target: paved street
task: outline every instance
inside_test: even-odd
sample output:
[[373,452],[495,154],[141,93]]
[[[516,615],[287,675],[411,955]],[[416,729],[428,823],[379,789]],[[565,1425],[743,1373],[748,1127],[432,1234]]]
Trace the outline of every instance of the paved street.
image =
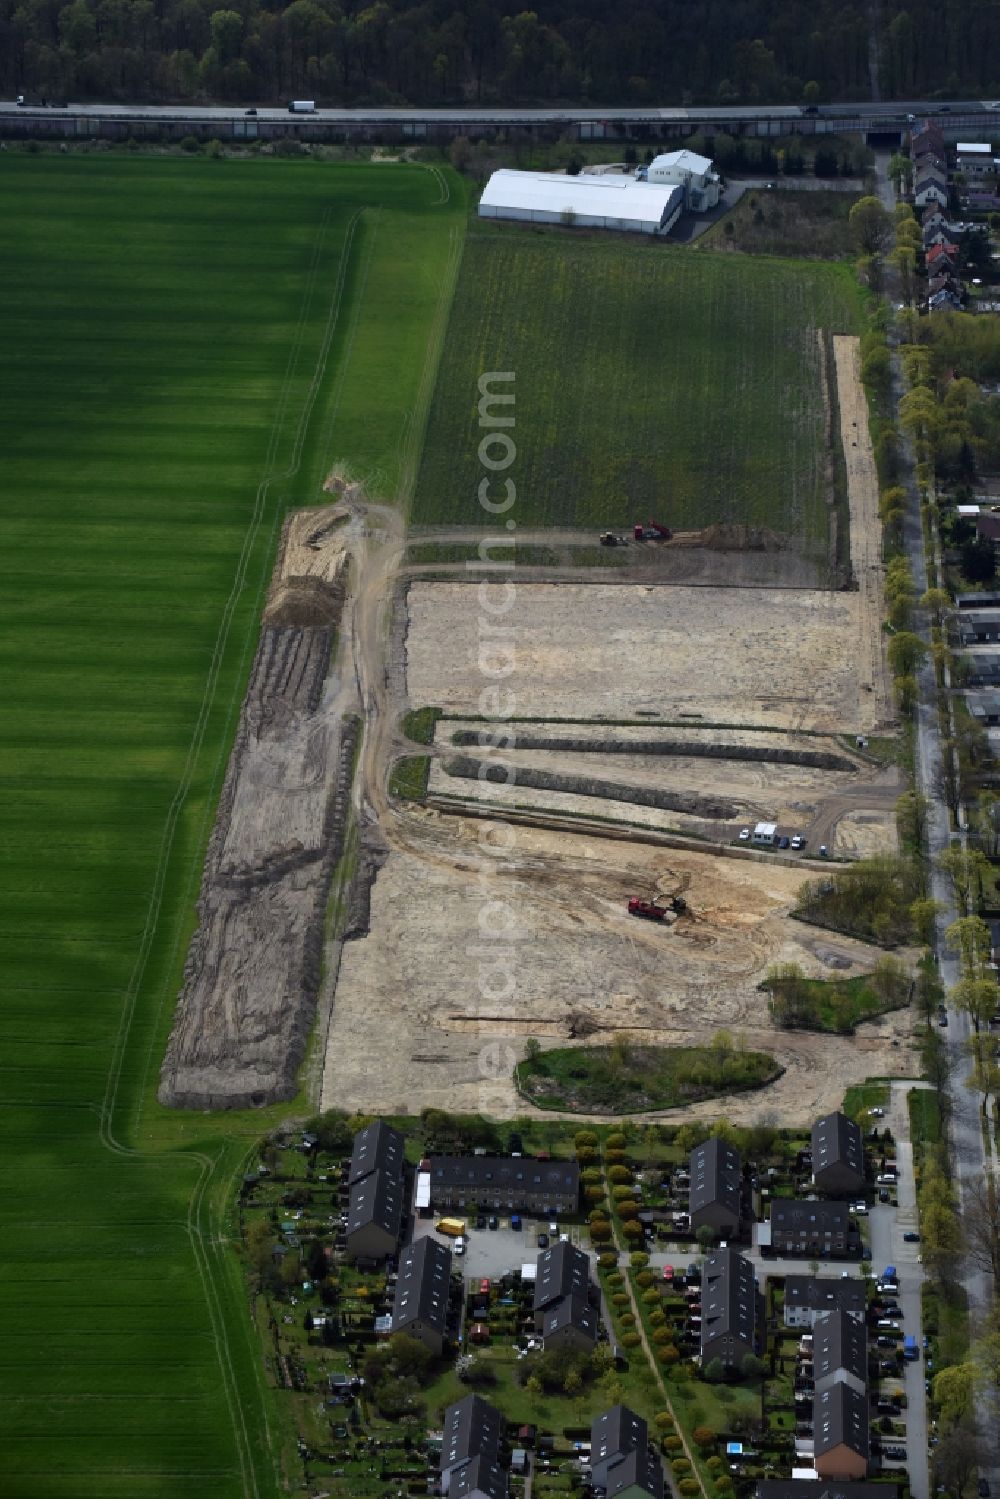
[[[937,860],[955,838],[964,839],[964,831],[953,831],[942,795],[942,751],[938,720],[938,691],[930,656],[917,673],[920,691],[916,719],[916,746],[915,761],[917,790],[928,800],[927,855],[930,862],[930,892],[940,906],[936,922],[936,954],[941,979],[947,990],[953,987],[959,976],[957,960],[945,947],[944,932],[958,915],[950,879],[938,868]],[[956,1184],[963,1201],[970,1183],[981,1179],[987,1164],[980,1128],[977,1099],[965,1084],[971,1069],[965,1046],[971,1028],[967,1015],[949,1010],[948,1045],[952,1066],[948,1089],[952,1106],[951,1133]],[[914,472],[912,444],[905,436],[902,443],[903,477],[909,495],[904,524],[904,545],[918,596],[926,590],[929,580]],[[1000,1433],[990,1411],[980,1408],[980,1432],[991,1456],[982,1471],[995,1493],[1000,1491]],[[989,1302],[990,1289],[984,1274],[966,1262],[961,1273],[969,1300],[971,1322],[975,1330]],[[878,152],[876,162],[879,197],[890,210],[896,201],[887,173],[888,156]],[[904,392],[897,357],[893,358],[893,393],[896,403]],[[929,643],[930,625],[926,614],[919,614],[916,630]]]

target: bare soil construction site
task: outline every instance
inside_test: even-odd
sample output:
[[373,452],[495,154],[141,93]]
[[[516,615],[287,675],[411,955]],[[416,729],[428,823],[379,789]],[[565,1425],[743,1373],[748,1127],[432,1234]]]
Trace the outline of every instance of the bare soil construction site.
[[[406,569],[400,517],[348,491],[337,506],[290,519],[212,842],[183,992],[160,1084],[164,1101],[205,1108],[291,1097],[316,1009],[321,967],[327,973],[320,1013],[321,1105],[372,1112],[443,1106],[507,1115],[531,1108],[515,1094],[511,1070],[531,1036],[545,1046],[633,1033],[650,1043],[693,1045],[724,1027],[777,1057],[784,1075],[763,1091],[688,1111],[799,1121],[840,1103],[845,1086],[872,1074],[906,1074],[912,1067],[905,1011],[868,1025],[854,1038],[775,1031],[759,984],[774,961],[797,961],[811,975],[841,977],[871,970],[878,952],[806,926],[791,915],[818,842],[846,858],[893,847],[898,775],[857,748],[857,736],[894,731],[893,708],[881,644],[882,601],[875,474],[857,375],[857,340],[845,340],[836,364],[851,496],[853,591],[775,585],[774,549],[742,552],[728,588],[718,557],[702,572],[690,548],[680,584],[665,569],[640,582],[574,566],[571,546],[549,579],[515,572],[513,584],[478,583],[476,572],[429,581]],[[432,745],[428,801],[400,804],[386,791],[393,761],[418,749],[401,733],[404,710],[431,705],[444,710]],[[351,915],[324,938],[331,874],[342,854],[347,816],[355,818],[361,854]],[[808,838],[806,853],[749,853],[737,843],[741,825],[774,820]],[[626,915],[628,897],[683,893],[687,908],[668,924],[644,924]]]

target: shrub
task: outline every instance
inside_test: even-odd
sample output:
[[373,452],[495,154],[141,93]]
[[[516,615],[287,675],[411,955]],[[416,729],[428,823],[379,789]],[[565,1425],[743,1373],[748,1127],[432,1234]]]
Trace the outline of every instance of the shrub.
[[713,1428],[705,1426],[698,1426],[693,1431],[692,1436],[695,1443],[702,1448],[706,1448],[714,1445],[716,1438],[716,1433]]
[[578,1148],[576,1154],[577,1163],[582,1167],[591,1167],[598,1159],[596,1150],[588,1148]]
[[621,1326],[631,1329],[635,1327],[635,1315],[630,1311],[625,1311],[620,1314],[618,1319]]
[[623,1291],[616,1291],[610,1298],[613,1306],[617,1308],[628,1306],[629,1300],[627,1293]]
[[680,1356],[678,1350],[674,1347],[668,1345],[662,1349],[659,1355],[660,1361],[666,1364],[676,1364]]
[[678,1452],[682,1450],[683,1444],[681,1439],[678,1435],[667,1436],[664,1442],[664,1447],[671,1452]]
[[590,1225],[590,1235],[591,1239],[594,1243],[601,1242],[605,1242],[612,1237],[612,1232],[611,1225],[605,1220],[600,1220]]
[[605,1151],[605,1165],[608,1167],[619,1167],[623,1166],[628,1167],[628,1158],[626,1152],[619,1150]]
[[617,1209],[619,1217],[624,1221],[638,1220],[639,1208],[635,1201],[631,1198],[624,1198],[617,1203]]
[[706,1465],[709,1471],[715,1474],[721,1472],[724,1466],[721,1457],[714,1455],[707,1460]]
[[599,1256],[598,1263],[599,1269],[609,1270],[613,1270],[617,1263],[617,1255],[612,1252],[604,1252]]
[[626,1165],[612,1165],[607,1172],[608,1180],[613,1184],[624,1184],[631,1183],[632,1179],[632,1172]]
[[649,1257],[644,1251],[635,1251],[631,1257],[631,1265],[636,1270],[643,1270],[649,1265]]
[[621,1288],[624,1283],[622,1272],[614,1269],[608,1276],[607,1281],[608,1285],[613,1288]]
[[714,1486],[717,1493],[730,1493],[733,1489],[733,1483],[732,1479],[728,1474],[722,1473],[715,1480]]
[[682,1456],[671,1459],[671,1465],[675,1474],[682,1475],[690,1473],[691,1469],[690,1461],[685,1456]]
[[622,1231],[626,1238],[633,1240],[642,1240],[644,1237],[644,1231],[642,1225],[636,1220],[623,1222]]
[[585,1185],[601,1185],[603,1180],[602,1174],[599,1168],[595,1166],[584,1169],[581,1175],[581,1179]]
[[668,1411],[659,1411],[654,1418],[654,1423],[660,1430],[668,1430],[674,1427],[675,1423],[672,1414]]
[[[636,1276],[636,1281],[639,1286],[643,1288],[647,1288],[653,1284],[654,1277],[650,1271],[643,1269]],[[633,1258],[633,1269],[634,1267],[634,1257]]]
[[199,151],[200,147],[198,139],[192,135],[186,135],[180,142],[180,147],[182,151],[193,154]]
[[687,1499],[698,1494],[700,1486],[695,1479],[688,1477],[680,1480],[678,1484],[678,1492]]
[[574,1136],[574,1145],[578,1150],[581,1148],[594,1148],[599,1144],[597,1134],[591,1130],[580,1130]]
[[612,1197],[615,1202],[628,1201],[634,1201],[634,1193],[630,1186],[623,1184],[617,1184],[612,1187]]
[[661,1307],[657,1307],[656,1309],[650,1312],[648,1320],[654,1329],[662,1327],[667,1324],[667,1318]]
[[622,1150],[626,1148],[627,1142],[625,1135],[620,1131],[612,1131],[607,1136],[605,1142],[606,1149],[617,1150]]
[[603,1188],[600,1184],[590,1184],[585,1187],[584,1192],[585,1200],[593,1207],[606,1205],[606,1200]]
[[655,1287],[650,1287],[643,1292],[641,1298],[643,1304],[648,1307],[653,1308],[658,1307],[659,1303],[659,1293]]
[[621,1343],[624,1348],[633,1349],[641,1345],[641,1339],[639,1334],[635,1331],[629,1330],[624,1333],[621,1338]]

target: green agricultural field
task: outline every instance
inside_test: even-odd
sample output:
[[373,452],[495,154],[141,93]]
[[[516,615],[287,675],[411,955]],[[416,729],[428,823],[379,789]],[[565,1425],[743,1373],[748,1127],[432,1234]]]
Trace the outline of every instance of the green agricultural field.
[[515,376],[515,461],[495,481],[492,498],[503,498],[502,478],[514,479],[518,496],[510,515],[518,524],[619,529],[652,516],[680,529],[727,521],[773,527],[819,558],[825,556],[828,531],[828,418],[823,406],[821,330],[856,331],[860,304],[851,270],[842,266],[745,258],[620,239],[480,227],[469,232],[430,421],[413,514],[417,525],[488,523],[476,495],[482,477],[477,381],[485,371],[512,371]]
[[285,507],[320,500],[322,477],[340,463],[382,495],[407,497],[466,219],[456,178],[416,167],[11,154],[0,156],[0,315],[6,334],[0,386],[4,497],[0,518],[0,776],[0,968],[0,1148],[4,1178],[0,1257],[0,1396],[6,1424],[0,1489],[12,1499],[243,1499],[296,1491],[301,1470],[288,1458],[248,1320],[231,1216],[239,1177],[267,1118],[168,1114],[155,1103],[155,1084],[191,929],[205,846],[256,634],[260,605]]

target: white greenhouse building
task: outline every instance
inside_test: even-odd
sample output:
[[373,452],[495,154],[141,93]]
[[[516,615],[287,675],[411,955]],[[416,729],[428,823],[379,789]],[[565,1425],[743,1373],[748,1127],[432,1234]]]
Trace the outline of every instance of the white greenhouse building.
[[479,202],[479,217],[664,235],[674,225],[684,205],[684,190],[679,185],[639,183],[630,177],[601,175],[569,175],[501,169],[492,174]]

